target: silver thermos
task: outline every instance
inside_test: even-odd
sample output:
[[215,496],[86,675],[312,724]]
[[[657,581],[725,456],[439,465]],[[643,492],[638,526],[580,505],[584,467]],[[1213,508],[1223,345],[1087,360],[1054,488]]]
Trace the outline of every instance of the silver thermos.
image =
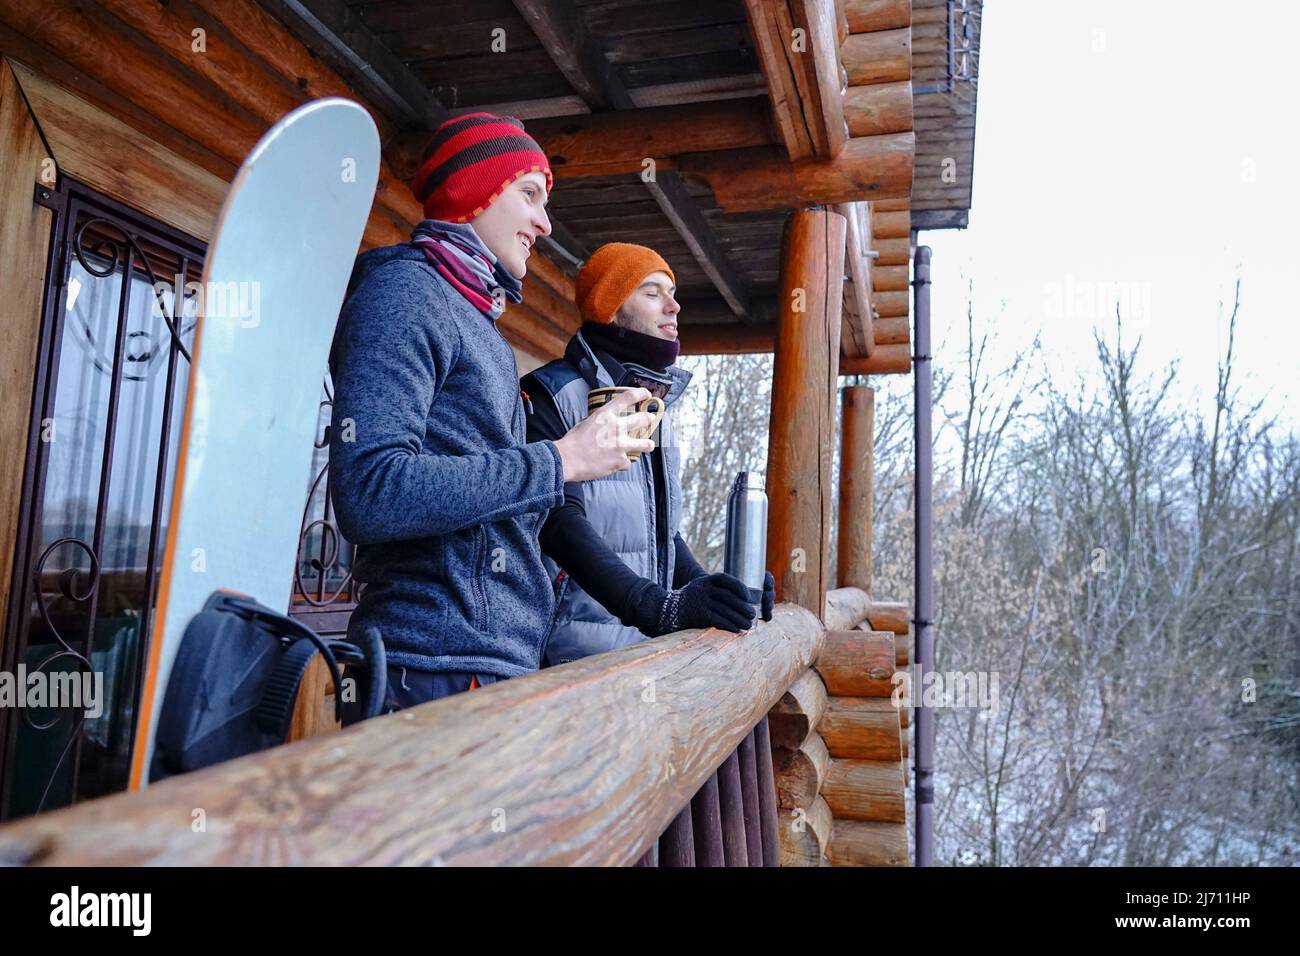
[[761,604],[766,570],[766,548],[768,509],[768,501],[764,488],[764,478],[760,473],[746,471],[737,474],[728,500],[724,565],[724,571],[740,579],[748,588],[751,602],[757,606]]

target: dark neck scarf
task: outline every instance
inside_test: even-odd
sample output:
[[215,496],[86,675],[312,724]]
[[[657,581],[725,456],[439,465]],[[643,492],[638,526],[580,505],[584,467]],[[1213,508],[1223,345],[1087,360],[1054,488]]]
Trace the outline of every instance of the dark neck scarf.
[[412,232],[412,243],[422,250],[430,264],[478,310],[494,321],[503,313],[507,296],[514,303],[522,302],[522,283],[502,266],[470,225],[427,219],[420,222]]
[[584,322],[581,327],[582,335],[592,347],[602,349],[621,363],[631,362],[661,373],[675,363],[679,354],[680,342],[675,339],[664,339],[609,324]]

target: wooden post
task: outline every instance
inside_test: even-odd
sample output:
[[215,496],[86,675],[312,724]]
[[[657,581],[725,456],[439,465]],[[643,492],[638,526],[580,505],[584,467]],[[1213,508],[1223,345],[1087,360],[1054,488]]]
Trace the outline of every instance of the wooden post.
[[831,490],[831,447],[839,358],[846,220],[840,215],[823,210],[793,212],[786,224],[783,237],[767,478],[769,503],[768,564],[775,576],[777,600],[799,604],[821,617],[830,573],[828,556]]
[[838,587],[857,587],[870,595],[872,571],[872,529],[874,390],[866,386],[847,386],[843,389],[842,402],[840,477],[840,510],[838,528],[837,557]]
[[[776,578],[776,599],[805,607],[821,618],[826,614],[826,595],[831,579],[828,538],[831,531],[831,455],[840,354],[840,334],[844,289],[844,252],[848,221],[838,213],[823,209],[792,213],[781,241],[781,278],[776,303],[776,352],[772,382],[772,417],[768,441],[767,476],[767,563]],[[773,746],[796,750],[814,735],[826,703],[826,688],[814,670],[796,681],[769,716]],[[813,790],[811,802],[801,806],[809,824],[799,833],[781,831],[783,865],[818,866],[831,835],[831,811]]]

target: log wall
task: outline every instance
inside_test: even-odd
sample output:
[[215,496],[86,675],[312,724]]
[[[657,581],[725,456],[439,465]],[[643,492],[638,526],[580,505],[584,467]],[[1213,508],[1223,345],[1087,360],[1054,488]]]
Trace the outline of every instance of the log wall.
[[[806,816],[814,823],[799,840],[789,840],[788,859],[810,865],[855,866],[909,866],[906,794],[907,771],[904,721],[892,698],[899,655],[893,630],[872,630],[872,605],[865,591],[855,588],[839,588],[828,593],[824,613],[827,633],[814,669],[796,682],[777,707],[783,717],[772,716],[778,801],[787,814],[794,807],[814,807]],[[896,622],[895,605],[879,618],[882,624]]]
[[[406,158],[392,121],[307,49],[292,33],[253,0],[177,0],[164,6],[144,0],[104,0],[88,3],[59,0],[7,0],[0,8],[0,53],[26,71],[24,86],[36,89],[42,102],[31,104],[60,171],[200,240],[208,241],[227,184],[252,146],[276,120],[301,104],[322,96],[343,96],[361,103],[376,121],[384,147],[380,179],[361,249],[407,241],[412,226],[424,216],[405,179],[394,168]],[[538,253],[530,260],[530,301],[510,306],[500,324],[523,369],[558,355],[579,320],[561,272]],[[547,294],[558,297],[560,318],[537,302]],[[195,51],[193,30],[204,30],[204,50]]]

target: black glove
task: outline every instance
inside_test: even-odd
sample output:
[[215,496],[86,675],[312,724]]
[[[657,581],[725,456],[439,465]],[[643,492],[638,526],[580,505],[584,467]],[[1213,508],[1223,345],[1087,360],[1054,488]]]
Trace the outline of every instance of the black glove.
[[772,572],[766,571],[764,580],[761,604],[761,616],[763,621],[768,622],[772,620],[775,601],[775,580]]
[[658,625],[662,634],[687,628],[714,627],[733,632],[748,630],[755,623],[755,609],[749,601],[748,588],[736,577],[720,572],[693,580],[684,587],[670,593],[661,610]]
[[640,630],[651,638],[685,629],[714,627],[735,632],[749,629],[755,623],[755,609],[748,599],[748,590],[740,580],[725,573],[716,573],[694,579],[680,589],[668,591],[656,585],[646,588],[635,603],[635,607],[623,622]]

